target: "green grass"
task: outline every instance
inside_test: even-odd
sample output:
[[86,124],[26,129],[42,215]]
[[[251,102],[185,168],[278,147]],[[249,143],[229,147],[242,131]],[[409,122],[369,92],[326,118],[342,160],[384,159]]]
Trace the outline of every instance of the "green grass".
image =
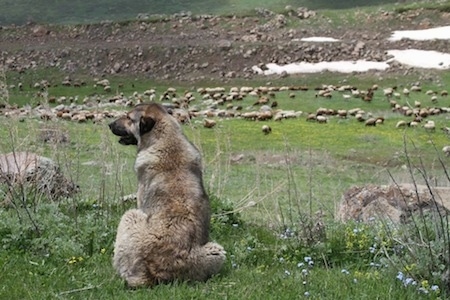
[[[227,267],[225,273],[205,283],[197,284],[176,283],[156,287],[150,291],[146,289],[130,290],[124,289],[122,283],[111,273],[109,268],[102,268],[98,266],[107,266],[110,262],[109,254],[97,254],[92,257],[71,265],[67,264],[36,261],[26,255],[21,257],[4,257],[7,262],[3,271],[8,271],[8,277],[2,276],[2,294],[9,299],[97,299],[101,298],[118,299],[204,299],[212,298],[233,299],[255,299],[259,298],[272,299],[374,299],[372,295],[378,294],[378,299],[421,299],[413,289],[406,289],[393,277],[382,276],[380,272],[376,270],[365,271],[349,270],[350,274],[343,274],[339,268],[328,270],[318,267],[314,267],[308,270],[308,275],[304,275],[302,268],[298,268],[296,263],[280,263],[275,266],[265,267],[248,267],[244,266],[233,269]],[[22,278],[22,289],[15,289],[7,288],[17,285],[11,278],[24,274],[28,274]],[[60,274],[64,274],[65,281],[61,280]],[[246,287],[242,288],[242,283],[247,283]],[[305,297],[305,293],[309,293],[309,297]],[[9,268],[14,268],[12,273]]]
[[[399,90],[410,86],[415,78],[387,79],[381,81],[368,76],[360,76],[353,79],[346,75],[323,74],[312,77],[303,77],[301,83],[311,88],[307,91],[296,91],[294,100],[288,97],[288,92],[278,92],[276,98],[281,109],[305,112],[297,119],[290,119],[279,122],[270,121],[262,122],[217,118],[218,125],[212,130],[203,128],[200,119],[185,127],[185,132],[202,150],[206,167],[207,182],[213,191],[222,195],[223,191],[227,191],[227,195],[235,204],[256,188],[263,194],[287,180],[285,164],[280,163],[284,157],[296,157],[296,162],[290,166],[298,178],[306,178],[311,174],[317,177],[327,174],[337,173],[341,179],[338,189],[331,192],[339,194],[352,184],[359,184],[371,180],[375,182],[386,182],[386,167],[391,168],[391,172],[400,172],[405,162],[405,142],[408,146],[409,158],[416,164],[419,158],[441,177],[442,171],[433,169],[437,162],[436,151],[448,143],[448,137],[438,129],[448,125],[446,114],[428,117],[436,122],[437,131],[429,132],[420,127],[402,129],[394,128],[397,122],[408,118],[392,111],[381,89],[398,84]],[[90,165],[91,160],[100,163],[113,155],[116,166],[120,166],[120,173],[124,174],[122,178],[112,178],[108,185],[123,182],[120,193],[128,194],[132,192],[135,184],[132,168],[134,149],[119,146],[104,124],[74,124],[62,121],[46,123],[20,117],[21,122],[13,122],[9,119],[3,119],[4,125],[0,130],[3,136],[9,136],[12,131],[17,141],[4,139],[3,152],[12,151],[11,145],[20,146],[18,150],[30,149],[51,157],[68,158],[70,171],[87,191],[100,184],[98,178],[106,169]],[[154,87],[160,95],[170,83],[150,82],[137,78],[110,77],[113,92],[108,93],[99,88],[95,88],[93,80],[79,76],[80,80],[85,80],[86,85],[80,88],[61,86],[58,72],[44,72],[33,72],[20,75],[8,74],[6,78],[9,87],[23,81],[25,90],[9,90],[9,102],[21,105],[30,103],[34,106],[50,97],[73,97],[79,104],[86,97],[107,100],[119,92],[130,98],[135,91],[141,92]],[[344,119],[331,116],[327,125],[306,121],[307,113],[314,112],[321,107],[332,109],[349,109],[358,107],[375,116],[386,117],[385,124],[374,127],[368,127],[351,117]],[[334,92],[331,99],[316,97],[314,88],[324,83],[338,85],[346,82],[364,90],[376,83],[380,86],[372,102],[368,103],[356,98],[344,99],[341,92]],[[71,140],[70,144],[47,145],[39,141],[39,133],[46,128],[59,128],[68,132]],[[413,94],[408,98],[403,96],[396,100],[403,105],[419,100],[423,106],[446,106],[447,98],[441,98],[437,104],[431,102],[430,97],[421,92]],[[45,98],[33,96],[39,91],[32,87],[38,78],[46,78],[51,84]],[[244,106],[244,111],[259,109],[252,106],[256,98],[248,97],[243,101],[235,103]],[[241,154],[245,157],[244,164],[229,166],[229,158]],[[195,91],[196,87],[179,85],[177,94],[181,94],[186,90],[192,91],[197,99],[202,98]],[[261,133],[261,124],[269,124],[272,128],[272,134],[265,136]],[[442,87],[429,82],[423,85],[423,91],[430,89],[439,91]],[[284,82],[274,81],[272,85],[291,85],[296,81],[293,77]],[[240,180],[239,176],[245,176],[249,182],[264,180],[262,185],[252,185]],[[326,208],[331,211],[337,199],[330,199]],[[448,75],[441,74],[443,83],[448,82]],[[192,104],[201,107],[201,99]],[[263,84],[255,81],[255,87]],[[266,156],[270,163],[263,162]],[[371,170],[362,175],[364,169]],[[307,190],[305,183],[301,190]],[[281,157],[273,162],[273,157]],[[430,141],[437,147],[431,146]]]
[[189,11],[195,14],[234,14],[238,12],[245,15],[254,14],[254,8],[264,8],[280,12],[287,4],[296,7],[307,7],[311,9],[346,9],[358,7],[383,5],[396,3],[398,1],[386,0],[375,0],[365,1],[359,0],[334,2],[325,0],[317,1],[304,0],[300,1],[284,0],[271,1],[251,0],[212,1],[208,0],[183,1],[177,0],[163,1],[141,0],[132,2],[120,0],[75,1],[63,0],[59,1],[29,0],[20,0],[12,2],[8,0],[0,0],[0,5],[3,9],[0,13],[0,25],[7,25],[12,24],[21,25],[31,21],[39,23],[58,23],[69,24],[90,23],[108,20],[116,21],[135,19],[139,13],[158,14],[170,14]]
[[[382,88],[394,85],[409,86],[415,78],[386,78],[382,81],[369,76],[350,77],[345,75],[323,74],[312,77],[302,77],[302,83],[311,87],[307,92],[297,91],[294,99],[288,98],[288,92],[277,93],[276,98],[280,108],[312,112],[321,107],[347,109],[357,107],[386,118],[384,125],[367,127],[353,119],[331,117],[327,124],[307,122],[304,115],[297,119],[257,122],[235,119],[217,119],[218,125],[213,129],[203,128],[200,119],[182,127],[187,135],[201,150],[205,165],[205,185],[213,200],[212,238],[225,246],[228,254],[225,268],[218,276],[205,283],[192,284],[180,283],[159,286],[152,289],[127,290],[112,268],[111,259],[116,227],[122,213],[135,204],[120,202],[120,197],[135,192],[136,181],[133,169],[135,149],[119,145],[106,126],[108,120],[101,124],[78,124],[61,120],[46,122],[33,118],[0,117],[1,152],[30,150],[60,161],[64,172],[79,184],[81,192],[73,198],[56,203],[47,203],[44,198],[30,205],[31,217],[40,229],[37,233],[23,209],[0,208],[1,281],[0,298],[17,299],[97,299],[103,297],[118,299],[169,298],[287,299],[304,298],[307,292],[312,299],[406,299],[425,297],[416,290],[424,280],[429,280],[429,298],[435,299],[446,294],[439,279],[418,267],[409,273],[418,282],[418,286],[406,286],[396,278],[398,271],[406,273],[404,264],[394,261],[387,261],[381,247],[375,254],[368,251],[372,244],[379,243],[379,229],[366,228],[363,235],[351,234],[358,224],[342,225],[333,221],[342,194],[349,187],[368,183],[385,184],[391,182],[388,171],[397,179],[410,181],[405,150],[411,163],[418,167],[421,159],[429,174],[436,176],[441,184],[449,185],[438,157],[446,161],[439,149],[448,142],[448,137],[439,130],[430,133],[421,128],[396,129],[394,124],[405,117],[392,112],[380,89],[370,104],[355,98],[346,101],[339,92],[334,92],[331,99],[316,98],[313,88],[325,82],[338,85],[344,81],[364,89],[376,83]],[[51,84],[47,97],[71,96],[80,100],[95,94],[105,100],[114,95],[94,89],[92,79],[86,78],[86,86],[78,89]],[[153,87],[161,94],[170,83],[148,82],[138,78],[111,77],[113,89],[123,85],[121,92],[128,96]],[[9,91],[9,102],[20,104],[45,102],[46,98],[34,97],[35,89],[26,84],[24,90],[13,89]],[[47,128],[57,128],[69,133],[70,143],[51,146],[42,142],[38,133]],[[51,72],[7,75],[8,86],[19,81],[31,83],[44,78],[57,84],[61,77]],[[303,238],[314,222],[314,215],[319,209],[323,212],[327,238],[318,236],[307,243]],[[423,91],[407,99],[402,96],[400,102],[419,100],[426,106],[433,105]],[[310,256],[315,262],[306,275],[303,266],[296,266]],[[439,127],[448,125],[446,114],[431,117]],[[394,239],[388,236],[385,250],[394,257]],[[295,84],[295,77],[282,81],[273,81],[274,86]],[[178,85],[178,92],[190,90],[200,99],[195,87]],[[450,84],[448,74],[437,73],[444,87]],[[238,103],[249,110],[255,99],[247,98]],[[272,128],[272,134],[262,135],[261,124],[269,124]],[[423,89],[442,89],[441,85],[431,82],[423,85]],[[278,238],[287,230],[297,233],[289,238]],[[431,292],[430,287],[433,283],[441,286],[441,292]],[[230,159],[242,154],[244,158],[237,163],[230,163]],[[440,99],[439,105],[445,106],[448,100]],[[192,104],[201,106],[201,99]]]

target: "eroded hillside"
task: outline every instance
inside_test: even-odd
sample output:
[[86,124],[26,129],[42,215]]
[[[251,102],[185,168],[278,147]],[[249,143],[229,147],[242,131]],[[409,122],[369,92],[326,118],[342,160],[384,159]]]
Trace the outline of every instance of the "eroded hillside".
[[[450,14],[429,10],[410,11],[400,14],[381,10],[371,14],[356,11],[352,23],[342,20],[329,18],[317,12],[299,8],[287,10],[283,15],[264,10],[252,17],[220,16],[180,14],[168,16],[144,16],[139,20],[123,23],[108,23],[73,26],[29,24],[21,27],[4,27],[0,29],[0,62],[6,69],[20,72],[41,67],[56,67],[68,74],[83,73],[93,76],[103,76],[117,73],[143,75],[149,78],[191,81],[206,79],[251,78],[258,76],[251,69],[256,65],[261,67],[270,62],[281,64],[303,61],[311,62],[365,59],[375,61],[387,61],[386,50],[414,48],[419,49],[449,51],[448,41],[405,41],[391,42],[387,40],[393,30],[406,29],[420,29],[449,24]],[[332,37],[341,41],[320,43],[302,42],[301,38],[313,36]],[[402,66],[394,65],[390,72],[396,72]]]

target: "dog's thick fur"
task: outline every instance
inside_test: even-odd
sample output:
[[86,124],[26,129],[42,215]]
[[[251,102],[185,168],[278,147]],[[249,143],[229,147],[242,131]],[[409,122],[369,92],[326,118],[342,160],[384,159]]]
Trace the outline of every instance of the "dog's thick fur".
[[119,143],[126,145],[137,145],[138,150],[135,166],[138,178],[137,209],[131,209],[124,214],[119,224],[115,244],[113,263],[114,267],[130,287],[149,286],[164,282],[176,280],[203,281],[220,271],[225,259],[225,252],[221,245],[209,241],[210,205],[203,184],[200,152],[185,137],[179,124],[166,110],[163,106],[156,103],[138,105],[125,116],[118,119],[109,125],[112,132],[121,137]]

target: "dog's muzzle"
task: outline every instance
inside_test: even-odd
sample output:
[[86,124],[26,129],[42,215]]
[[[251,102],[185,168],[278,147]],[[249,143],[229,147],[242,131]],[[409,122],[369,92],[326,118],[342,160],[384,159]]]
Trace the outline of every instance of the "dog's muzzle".
[[119,119],[108,125],[113,134],[114,134],[120,137],[119,142],[120,144],[125,145],[137,145],[138,142],[134,135],[129,133],[125,126],[123,125],[121,120]]

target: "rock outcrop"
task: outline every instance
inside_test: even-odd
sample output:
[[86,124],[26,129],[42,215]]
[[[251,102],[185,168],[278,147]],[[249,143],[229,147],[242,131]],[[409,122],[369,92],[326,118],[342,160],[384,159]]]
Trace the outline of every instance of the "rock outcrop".
[[446,187],[431,187],[430,190],[427,186],[421,185],[415,186],[411,184],[396,185],[380,186],[375,185],[355,186],[345,192],[339,205],[337,214],[337,218],[342,221],[356,220],[357,221],[369,222],[376,219],[388,220],[397,223],[407,222],[409,217],[413,214],[419,212],[438,211],[443,214],[450,212],[450,188]]
[[0,155],[0,183],[6,187],[6,202],[11,201],[13,197],[20,195],[25,192],[33,192],[41,194],[52,200],[56,200],[62,197],[67,197],[76,193],[78,189],[76,185],[70,180],[64,176],[60,169],[55,162],[48,158],[29,152],[14,152],[6,154]]

